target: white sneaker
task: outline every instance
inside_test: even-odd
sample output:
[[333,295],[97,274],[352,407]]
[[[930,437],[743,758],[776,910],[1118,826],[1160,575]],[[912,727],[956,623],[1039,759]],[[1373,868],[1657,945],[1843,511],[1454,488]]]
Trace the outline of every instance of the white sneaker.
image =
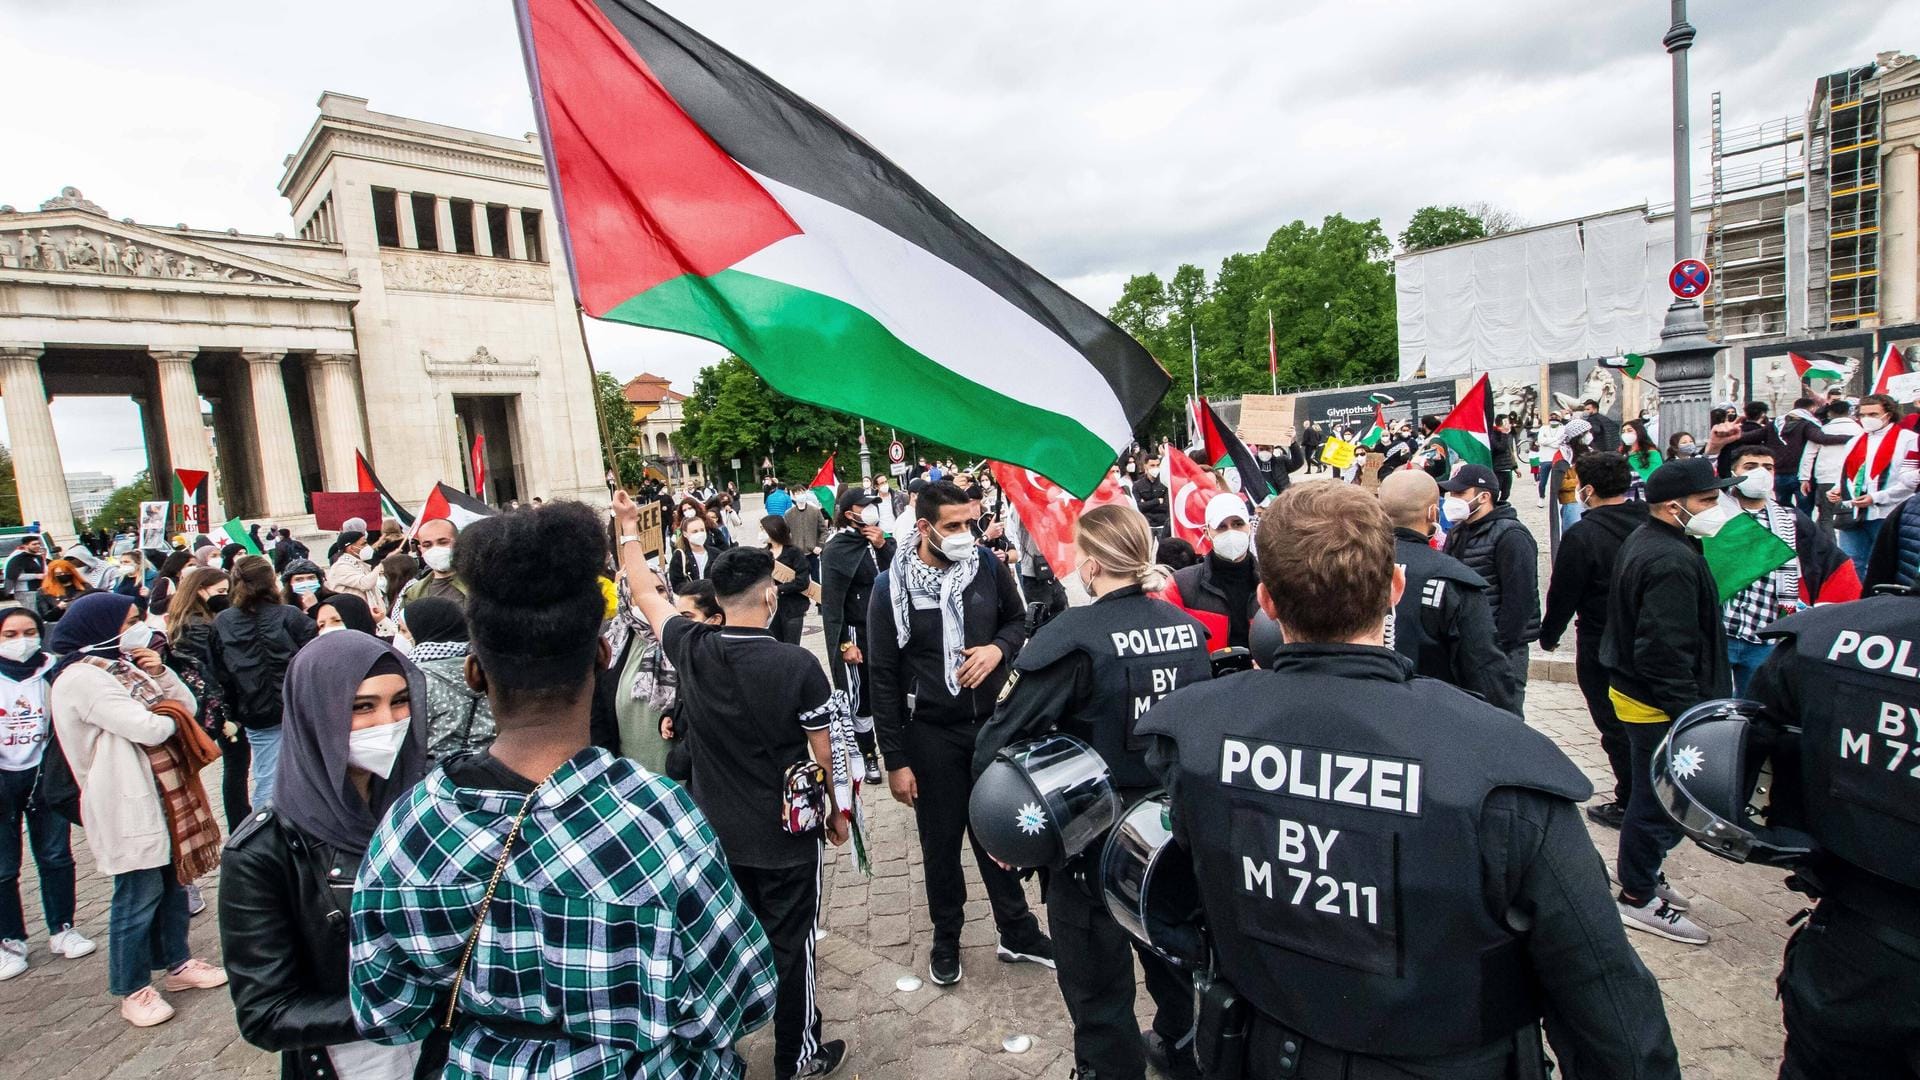
[[1627,928],[1654,934],[1672,941],[1693,945],[1706,945],[1711,937],[1708,931],[1694,923],[1683,913],[1656,897],[1637,907],[1620,900],[1616,900],[1622,922]]
[[0,940],[0,981],[12,979],[28,970],[28,946],[25,941],[17,939]]
[[[1671,885],[1663,871],[1656,875],[1655,897],[1675,910],[1682,912],[1690,912],[1690,900]],[[1608,864],[1609,882],[1617,888],[1620,884],[1617,873],[1617,865]]]
[[77,959],[93,953],[96,949],[96,944],[71,926],[51,936],[49,940],[50,951],[67,959]]
[[190,917],[198,916],[207,910],[207,905],[202,896],[200,886],[196,884],[186,885],[188,904],[188,912]]

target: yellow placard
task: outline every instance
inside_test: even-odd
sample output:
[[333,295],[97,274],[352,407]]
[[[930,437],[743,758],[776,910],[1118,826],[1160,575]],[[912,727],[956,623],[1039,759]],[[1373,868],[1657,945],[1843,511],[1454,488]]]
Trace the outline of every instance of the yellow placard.
[[1353,465],[1356,458],[1355,445],[1330,434],[1323,445],[1320,455],[1322,463],[1336,469],[1345,469]]

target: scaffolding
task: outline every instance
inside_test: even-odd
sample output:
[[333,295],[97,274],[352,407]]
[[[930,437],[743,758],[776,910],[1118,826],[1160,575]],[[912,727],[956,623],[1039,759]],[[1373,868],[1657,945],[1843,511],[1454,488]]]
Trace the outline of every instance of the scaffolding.
[[1881,112],[1875,64],[1830,74],[1818,82],[1808,117],[1809,159],[1815,163],[1809,187],[1809,255],[1818,255],[1816,273],[1809,281],[1810,290],[1825,300],[1825,320],[1814,324],[1829,329],[1853,329],[1878,318],[1880,167]]
[[1715,279],[1705,302],[1711,334],[1716,340],[1729,341],[1782,334],[1799,321],[1790,309],[1791,283],[1800,276],[1794,241],[1796,210],[1805,199],[1807,126],[1804,117],[1784,117],[1730,129],[1725,126],[1721,94],[1712,94],[1710,153],[1710,214],[1705,251]]

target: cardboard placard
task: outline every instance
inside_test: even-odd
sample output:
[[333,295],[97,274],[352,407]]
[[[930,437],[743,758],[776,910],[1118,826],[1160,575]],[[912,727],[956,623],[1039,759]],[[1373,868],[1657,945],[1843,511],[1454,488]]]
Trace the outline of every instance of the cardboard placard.
[[649,499],[640,502],[638,531],[643,552],[649,558],[657,558],[664,550],[664,536],[661,524],[661,512],[659,502]]
[[1290,445],[1296,436],[1294,398],[1290,395],[1245,395],[1241,398],[1239,421],[1235,431],[1244,442],[1263,446]]
[[1899,403],[1904,405],[1920,399],[1920,371],[1888,378],[1887,383],[1888,393]]
[[366,521],[370,532],[377,534],[381,528],[382,510],[379,492],[314,492],[312,498],[316,527],[328,531],[339,531],[346,520],[357,517]]

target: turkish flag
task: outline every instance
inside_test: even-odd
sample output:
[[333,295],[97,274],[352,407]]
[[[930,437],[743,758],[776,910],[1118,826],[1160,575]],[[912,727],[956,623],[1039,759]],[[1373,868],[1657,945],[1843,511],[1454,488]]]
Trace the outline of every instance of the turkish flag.
[[472,494],[480,498],[485,499],[485,486],[487,470],[484,434],[479,432],[474,438],[470,452],[470,470],[473,486]]
[[1170,446],[1163,448],[1160,480],[1167,486],[1169,498],[1169,523],[1172,536],[1188,541],[1200,555],[1210,552],[1210,542],[1206,536],[1205,515],[1207,503],[1218,491],[1214,475],[1193,462],[1188,455]]
[[1033,471],[995,461],[990,466],[997,483],[1013,505],[1021,526],[1033,539],[1036,550],[1046,558],[1056,577],[1066,577],[1073,573],[1077,557],[1074,541],[1077,519],[1084,510],[1111,503],[1131,505],[1126,491],[1110,477],[1086,500],[1081,500]]

